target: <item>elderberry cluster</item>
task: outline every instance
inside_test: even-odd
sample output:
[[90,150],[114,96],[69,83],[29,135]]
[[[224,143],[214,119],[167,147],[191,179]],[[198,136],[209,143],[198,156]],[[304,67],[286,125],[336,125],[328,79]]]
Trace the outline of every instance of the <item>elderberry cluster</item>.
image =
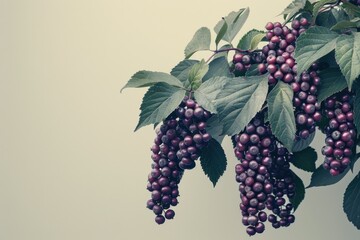
[[277,22],[273,23],[267,23],[266,28],[268,31],[265,37],[270,41],[267,45],[263,47],[262,51],[266,58],[266,63],[259,64],[258,69],[261,73],[268,72],[270,73],[268,79],[270,86],[274,86],[279,80],[289,84],[294,92],[293,103],[295,110],[295,116],[297,125],[296,140],[305,139],[312,133],[315,131],[315,122],[321,121],[320,104],[317,103],[317,88],[320,83],[320,79],[317,73],[318,67],[316,63],[312,64],[311,68],[307,71],[299,74],[297,72],[297,65],[294,58],[295,43],[300,34],[306,31],[306,27],[308,26],[308,21],[305,17],[298,20],[293,20],[291,24],[292,29]]
[[270,172],[271,174],[271,180],[273,187],[273,195],[268,196],[266,208],[274,213],[269,215],[268,221],[269,220],[274,228],[287,227],[295,221],[295,217],[296,216],[292,215],[293,209],[293,205],[290,203],[286,203],[285,195],[288,199],[292,199],[295,195],[295,189],[294,176],[290,169],[290,163],[292,159],[293,155],[284,147],[279,143],[277,143],[276,151],[273,152],[272,157],[273,160]]
[[[292,173],[289,169],[289,163],[291,156],[289,152],[277,142],[268,124],[264,123],[262,113],[260,113],[247,125],[244,131],[239,134],[234,136],[235,146],[234,151],[236,156],[241,162],[235,166],[236,180],[239,184],[239,188],[241,201],[240,206],[241,212],[243,217],[241,222],[247,227],[246,231],[250,236],[258,233],[262,233],[265,229],[264,222],[269,221],[275,229],[281,226],[288,226],[294,222],[295,218],[292,214],[293,207],[290,203],[286,204],[285,195],[289,198],[293,197],[295,193],[295,187]],[[273,212],[268,215],[266,209],[270,210]]]
[[265,58],[264,54],[261,52],[244,52],[242,53],[238,52],[234,54],[233,59],[233,67],[232,71],[236,77],[244,75],[245,72],[250,68],[252,64],[258,64],[264,62]]
[[178,185],[183,175],[185,169],[191,169],[195,167],[195,160],[201,155],[201,149],[211,140],[211,135],[206,132],[206,120],[210,118],[211,114],[200,106],[192,99],[185,97],[179,107],[167,118],[156,132],[156,137],[153,145],[151,149],[152,153],[151,157],[153,161],[151,173],[149,174],[147,188],[151,193],[151,199],[147,201],[147,208],[151,209],[156,214],[155,221],[159,224],[163,224],[165,220],[174,218],[175,212],[169,207],[178,205],[177,197],[179,196]]
[[[177,197],[179,196],[178,185],[179,184],[183,174],[183,170],[179,166],[179,159],[175,156],[179,148],[180,137],[177,135],[179,130],[179,122],[172,116],[165,120],[156,133],[156,137],[154,141],[154,144],[151,149],[152,153],[151,157],[153,161],[151,172],[148,177],[148,183],[147,188],[151,193],[151,199],[147,201],[147,207],[156,214],[155,221],[159,224],[165,223],[165,219],[171,219],[175,216],[175,212],[169,206],[176,206],[178,203]],[[163,215],[165,210],[165,218]]]
[[206,122],[211,116],[210,112],[209,112],[200,106],[192,99],[185,98],[181,104],[175,111],[176,114],[179,120],[179,136],[181,137],[181,141],[179,143],[179,149],[176,154],[179,160],[180,160],[179,165],[181,169],[192,169],[196,166],[195,160],[200,156],[201,150],[211,139],[211,135],[206,131]]
[[335,176],[343,172],[347,168],[351,161],[351,157],[353,153],[353,149],[355,145],[356,135],[356,131],[354,123],[353,124],[354,116],[352,102],[352,94],[347,91],[343,91],[343,92],[336,94],[325,100],[325,105],[324,103],[326,117],[330,120],[325,129],[326,138],[325,141],[326,145],[322,149],[322,154],[326,157],[323,166],[325,169],[329,170],[331,175]]
[[295,116],[297,127],[296,140],[301,139],[305,139],[309,137],[309,135],[315,132],[315,122],[319,122],[321,119],[321,112],[320,114],[321,105],[317,101],[317,88],[320,83],[320,79],[317,74],[317,64],[313,64],[308,72],[304,72],[303,74],[294,76],[294,80],[291,84],[292,89],[294,93],[293,102],[295,109]]
[[292,29],[278,22],[272,23],[270,22],[266,24],[265,28],[268,30],[266,34],[266,39],[270,42],[263,47],[262,51],[266,58],[266,63],[259,65],[259,72],[265,72],[266,70],[270,73],[268,78],[270,86],[274,85],[279,81],[283,81],[287,83],[290,83],[294,81],[294,78],[297,73],[297,67],[295,63],[294,55],[295,47],[295,42],[298,36],[305,31],[309,21],[305,18],[301,18],[300,20],[293,20],[291,25]]

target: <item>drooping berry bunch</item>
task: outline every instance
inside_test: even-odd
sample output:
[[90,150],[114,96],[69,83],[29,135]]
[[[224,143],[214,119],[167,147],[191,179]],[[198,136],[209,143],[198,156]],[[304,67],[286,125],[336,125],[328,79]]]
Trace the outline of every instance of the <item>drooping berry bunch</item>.
[[244,75],[245,72],[254,64],[259,64],[263,62],[264,62],[265,58],[264,54],[261,52],[238,52],[234,54],[233,59],[233,69],[232,71],[236,77]]
[[274,213],[269,215],[268,220],[272,223],[273,228],[286,227],[295,222],[295,216],[292,214],[293,210],[293,205],[290,203],[286,203],[285,195],[288,199],[292,199],[295,195],[295,191],[294,176],[290,169],[290,163],[293,157],[293,155],[284,147],[281,144],[277,143],[276,151],[273,152],[272,157],[273,160],[270,171],[271,178],[271,182],[273,186],[273,194],[268,196],[266,205],[267,209],[272,211]]
[[275,150],[275,140],[268,125],[264,124],[260,113],[247,125],[244,131],[234,137],[236,144],[234,149],[235,155],[241,162],[235,166],[236,180],[239,184],[240,197],[241,199],[240,208],[243,216],[242,221],[247,228],[246,230],[249,235],[254,235],[257,233],[262,233],[265,229],[264,223],[267,219],[267,213],[263,211],[266,207],[266,202],[269,195],[272,194],[273,186],[270,177],[270,172],[272,161],[271,152]]
[[210,112],[209,112],[200,106],[193,99],[189,99],[186,97],[182,103],[175,111],[179,120],[180,135],[182,140],[179,143],[179,149],[176,154],[179,160],[180,160],[179,165],[181,169],[193,169],[196,164],[195,162],[199,157],[201,153],[201,149],[211,140],[211,136],[206,130],[206,122],[211,116]]
[[294,93],[293,102],[295,109],[295,116],[297,125],[296,140],[305,139],[312,133],[315,131],[315,122],[321,121],[320,106],[317,102],[317,88],[320,83],[320,79],[317,73],[318,67],[315,62],[308,71],[298,74],[297,71],[297,65],[294,58],[295,44],[297,38],[305,31],[309,21],[305,18],[301,18],[300,20],[293,20],[291,24],[292,29],[277,22],[273,23],[268,23],[265,28],[268,30],[266,37],[270,42],[262,48],[263,53],[266,57],[266,63],[260,64],[258,67],[259,71],[263,73],[267,71],[270,73],[268,78],[270,86],[274,86],[278,81],[282,81],[291,85],[292,89]]
[[330,171],[330,174],[335,176],[343,172],[349,165],[351,161],[351,157],[353,154],[353,149],[355,145],[356,135],[356,129],[353,121],[354,119],[352,100],[353,95],[349,91],[345,90],[326,99],[324,104],[326,117],[329,119],[329,123],[325,130],[326,137],[325,141],[326,145],[322,149],[322,154],[326,157],[322,167]]
[[[254,235],[257,233],[262,233],[265,229],[264,222],[268,221],[271,222],[273,227],[277,228],[281,226],[288,226],[296,220],[291,213],[293,209],[292,204],[286,204],[285,196],[290,198],[294,196],[295,190],[292,174],[289,168],[289,163],[291,156],[289,152],[277,142],[268,124],[264,123],[262,114],[260,113],[248,124],[244,131],[239,134],[234,136],[234,139],[236,144],[234,150],[236,156],[241,162],[235,166],[236,180],[239,184],[240,197],[241,199],[240,207],[243,217],[242,222],[247,228],[246,230],[249,235]],[[266,208],[274,213],[269,215],[265,211]]]
[[[159,224],[165,223],[165,219],[172,219],[176,213],[169,207],[178,205],[177,198],[179,194],[178,187],[184,171],[179,166],[179,160],[176,155],[179,148],[179,143],[181,139],[178,134],[180,129],[178,120],[172,114],[160,127],[156,132],[156,137],[154,141],[154,144],[151,149],[152,153],[151,159],[153,160],[151,172],[148,177],[148,183],[147,188],[151,193],[151,198],[147,203],[147,207],[156,214],[155,221]],[[165,213],[165,218],[162,214]]]
[[169,208],[178,204],[177,196],[179,196],[178,185],[179,184],[185,169],[192,169],[196,166],[195,162],[199,157],[201,153],[201,149],[210,141],[211,135],[206,130],[206,120],[210,118],[211,114],[200,106],[192,99],[185,97],[177,109],[165,120],[156,133],[154,144],[151,149],[152,153],[152,170],[148,177],[148,183],[147,188],[151,193],[151,198],[147,203],[147,207],[153,211],[156,215],[155,221],[159,224],[165,223],[165,219],[171,219],[175,216],[175,212]]
[[297,127],[296,140],[301,139],[305,139],[316,130],[315,123],[321,121],[321,115],[320,111],[321,105],[317,101],[317,88],[320,83],[320,79],[317,74],[317,64],[313,64],[308,72],[304,72],[303,74],[294,76],[294,80],[291,84],[292,89],[294,93],[293,102],[295,109],[295,118]]
[[279,81],[283,81],[287,83],[290,83],[294,81],[294,78],[297,73],[297,68],[295,62],[294,56],[295,46],[295,42],[298,36],[305,31],[309,21],[305,18],[301,18],[300,20],[293,20],[291,25],[292,29],[278,22],[272,23],[271,22],[267,23],[265,27],[268,31],[266,34],[266,39],[270,42],[263,47],[262,51],[266,58],[266,63],[259,65],[259,71],[264,72],[267,70],[270,73],[268,78],[270,86],[274,85]]

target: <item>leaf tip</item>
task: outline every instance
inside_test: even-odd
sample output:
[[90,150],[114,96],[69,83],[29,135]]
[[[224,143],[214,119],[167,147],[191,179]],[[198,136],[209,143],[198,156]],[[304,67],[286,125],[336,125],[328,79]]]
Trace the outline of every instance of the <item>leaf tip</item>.
[[213,185],[213,188],[215,188],[217,183],[217,181],[213,180],[215,181],[211,181]]
[[124,89],[127,88],[127,84],[120,89],[120,95]]

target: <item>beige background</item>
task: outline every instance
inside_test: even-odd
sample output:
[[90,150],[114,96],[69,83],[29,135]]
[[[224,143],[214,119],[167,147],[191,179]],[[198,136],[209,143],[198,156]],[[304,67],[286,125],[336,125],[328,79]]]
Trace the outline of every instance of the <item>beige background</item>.
[[[242,33],[251,28],[262,28],[268,20],[276,20],[276,15],[290,2],[284,0],[260,1],[244,0],[240,1],[188,0],[177,1],[161,0],[101,0],[0,0],[0,236],[1,240],[68,240],[132,239],[177,240],[248,239],[241,224],[239,206],[239,196],[233,170],[236,162],[228,139],[224,144],[229,161],[228,170],[215,190],[199,168],[186,173],[180,187],[180,204],[175,209],[177,218],[161,226],[155,225],[153,213],[144,207],[149,195],[145,188],[147,175],[150,170],[149,148],[154,136],[152,128],[147,127],[133,134],[144,89],[129,89],[120,94],[119,90],[135,71],[143,69],[169,72],[172,67],[183,58],[183,49],[194,33],[201,26],[213,27],[220,18],[229,12],[247,6],[251,7],[251,15]],[[342,195],[345,187],[353,176],[349,176],[340,184],[326,188],[309,189],[305,200],[296,215],[297,221],[291,228],[274,231],[270,226],[264,235],[252,239],[344,239],[348,240],[359,239],[360,233],[347,220],[341,209]],[[302,173],[307,185],[310,174]],[[194,57],[209,56],[205,54]]]

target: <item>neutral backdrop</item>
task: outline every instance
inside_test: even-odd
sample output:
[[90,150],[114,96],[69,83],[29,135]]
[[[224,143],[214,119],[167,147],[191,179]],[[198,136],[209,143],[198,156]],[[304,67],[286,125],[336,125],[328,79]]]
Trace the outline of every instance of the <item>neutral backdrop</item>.
[[[230,141],[225,139],[224,147],[228,157],[228,170],[214,189],[199,167],[185,174],[180,186],[180,204],[175,208],[176,218],[160,226],[154,223],[154,214],[144,207],[150,195],[145,188],[151,162],[149,149],[155,136],[150,126],[133,133],[139,114],[139,108],[145,89],[129,89],[120,94],[119,90],[136,71],[144,69],[167,72],[183,58],[183,50],[195,31],[202,26],[212,28],[220,19],[231,11],[247,6],[251,7],[251,14],[240,35],[252,28],[262,29],[266,22],[279,19],[278,15],[290,1],[284,0],[228,0],[224,1],[206,0],[185,0],[179,1],[157,0],[0,0],[0,214],[0,240],[79,240],[122,239],[182,240],[249,239],[241,222],[238,187],[234,179],[234,167],[237,162],[233,156]],[[360,238],[360,233],[347,220],[342,210],[342,197],[344,189],[354,176],[350,174],[341,183],[331,187],[308,189],[305,200],[296,213],[296,222],[290,228],[275,230],[268,226],[265,234],[256,236],[251,239],[304,239],[351,240]],[[299,172],[308,185],[310,174]],[[194,58],[208,57],[210,53],[194,54]],[[319,137],[316,142],[318,148],[324,141]]]

